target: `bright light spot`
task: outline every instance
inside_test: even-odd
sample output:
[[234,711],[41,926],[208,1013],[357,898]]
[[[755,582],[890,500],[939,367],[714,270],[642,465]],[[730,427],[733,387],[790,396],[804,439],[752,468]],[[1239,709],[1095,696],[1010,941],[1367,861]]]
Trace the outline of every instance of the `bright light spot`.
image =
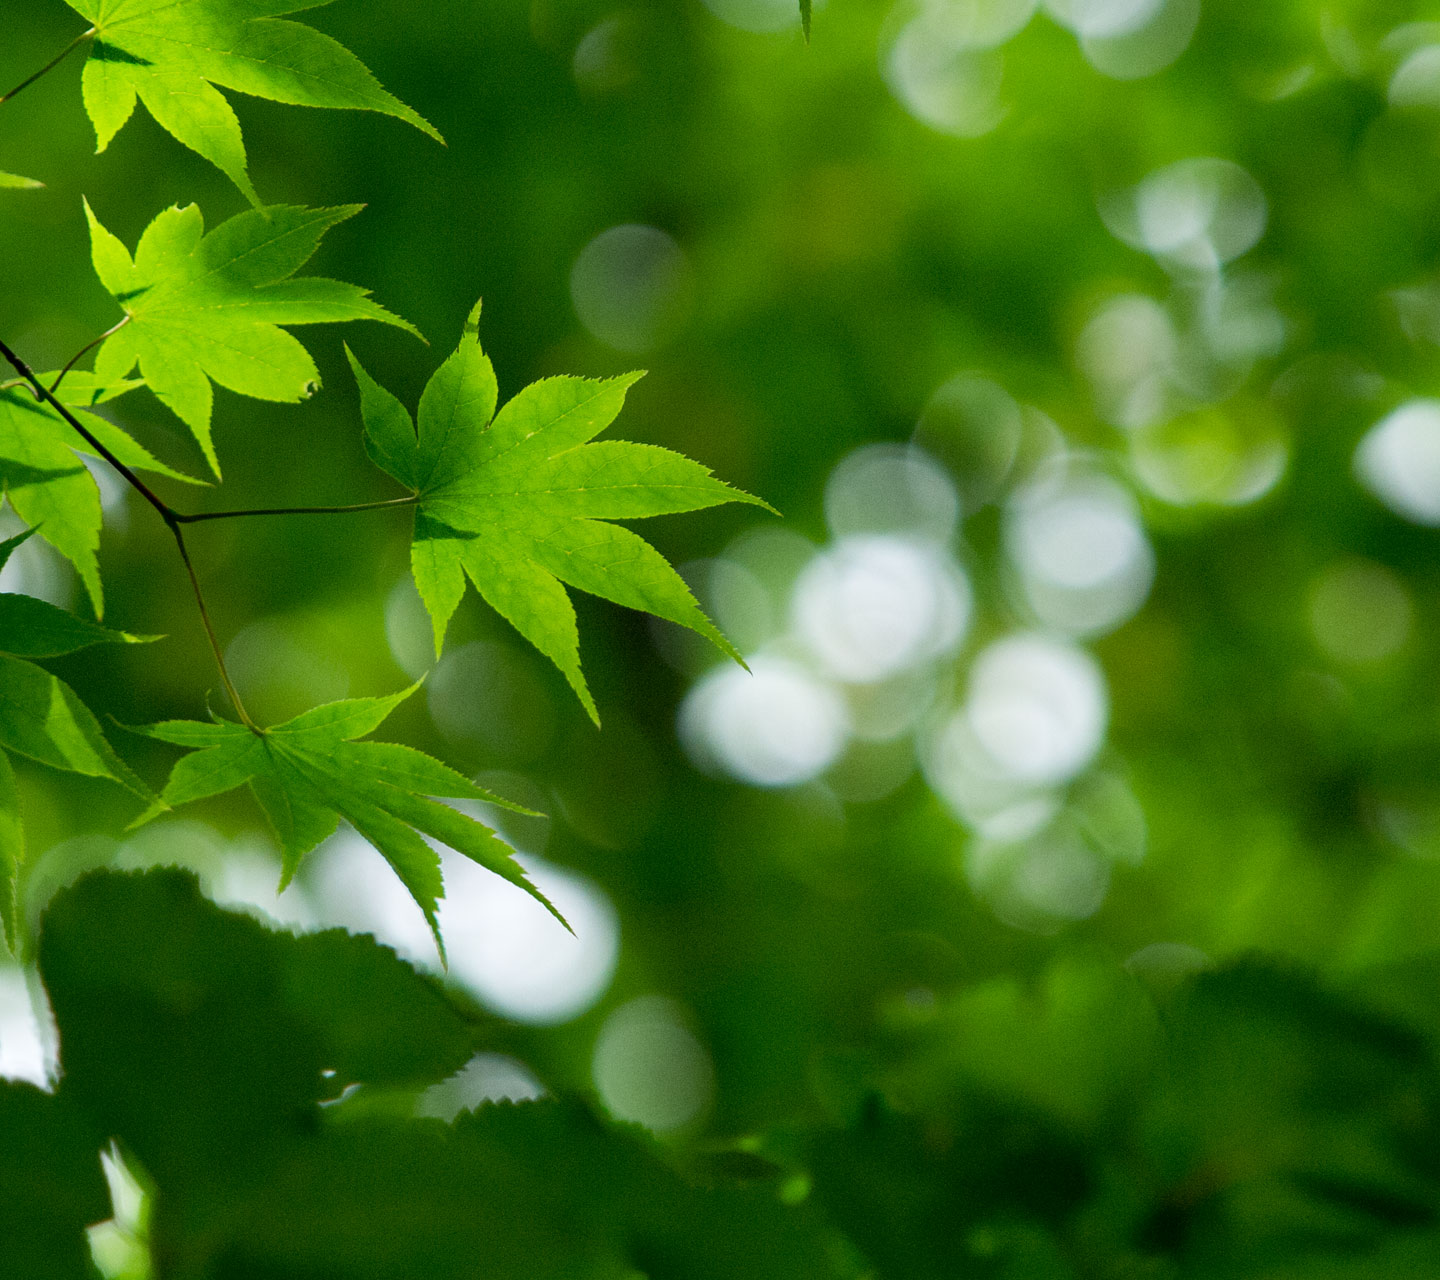
[[259,849],[232,841],[203,878],[208,896],[219,905],[228,909],[249,910],[280,925],[302,929],[312,927],[317,919],[303,886],[292,883],[283,893],[279,892],[281,868],[278,860]]
[[1175,505],[1206,503],[1241,505],[1258,500],[1273,489],[1285,473],[1290,454],[1280,421],[1267,405],[1242,399],[1184,414],[1136,433],[1131,439],[1131,460],[1136,475],[1152,494]]
[[1050,483],[1043,478],[1020,492],[1012,502],[1007,527],[1007,546],[1020,573],[1026,598],[1039,621],[1053,627],[1080,634],[1105,632],[1132,616],[1146,598],[1154,575],[1154,554],[1140,524],[1133,498],[1120,485],[1101,475],[1081,475]]
[[530,655],[502,642],[480,641],[449,651],[426,684],[427,705],[436,727],[450,740],[480,745],[499,758],[522,763],[537,758],[549,747],[555,728],[556,712],[535,660]]
[[959,504],[953,483],[945,470],[921,450],[907,446],[875,444],[853,451],[835,467],[826,483],[825,506],[827,522],[837,538],[853,534],[902,533],[943,543],[952,537],[959,515]]
[[1241,167],[1224,159],[1207,157],[1184,160],[1150,174],[1135,191],[1135,221],[1139,245],[1158,257],[1193,269],[1212,270],[1246,252],[1256,244],[1265,230],[1267,211],[1265,196],[1254,179]]
[[992,131],[1007,114],[1000,98],[1004,62],[998,50],[977,48],[971,42],[971,29],[964,5],[932,5],[903,25],[883,60],[882,70],[893,93],[913,116],[937,131],[961,137],[977,137]]
[[882,680],[953,649],[964,635],[972,611],[969,584],[947,554],[932,545],[889,536],[855,536],[842,539],[814,559],[796,584],[792,610],[796,633],[831,677],[858,684]]
[[1370,430],[1362,440],[1355,455],[1355,467],[1360,480],[1393,512],[1420,525],[1440,526],[1440,400],[1416,399],[1403,404]]
[[447,853],[443,856],[446,896],[438,914],[453,976],[495,1012],[519,1022],[543,1025],[562,1023],[582,1014],[604,993],[613,976],[619,953],[619,921],[613,907],[600,888],[587,878],[528,857],[519,858],[531,880],[569,922],[573,937],[533,897],[461,856]]
[[1053,785],[1073,777],[1092,759],[1102,743],[1108,712],[1104,678],[1094,658],[1080,648],[1035,634],[1016,635],[994,643],[979,655],[972,669],[965,715],[976,740],[1002,773],[1029,785]]
[[977,740],[964,709],[950,718],[934,737],[923,760],[926,779],[937,794],[964,824],[981,835],[1007,842],[1024,839],[1050,823],[1058,809],[1058,800],[1049,793],[1036,794],[1035,789],[1003,770]]
[[1355,664],[1373,663],[1389,657],[1401,648],[1411,633],[1414,610],[1403,580],[1385,566],[1361,560],[1345,560],[1327,567],[1313,582],[1308,597],[1308,618],[1317,644],[1326,655],[1339,662]]
[[546,1096],[544,1087],[524,1064],[515,1059],[499,1054],[483,1053],[475,1056],[455,1075],[426,1089],[417,1100],[416,1114],[452,1121],[463,1111],[472,1110],[488,1102],[521,1102],[534,1100]]
[[1169,395],[1169,381],[1177,353],[1177,336],[1168,313],[1157,301],[1140,295],[1124,295],[1107,301],[1084,328],[1077,343],[1077,362],[1094,386],[1101,413],[1116,425],[1133,430],[1165,417]]
[[570,285],[574,307],[582,323],[597,339],[623,352],[649,351],[673,337],[688,319],[694,300],[694,275],[686,256],[672,237],[653,227],[633,224],[614,227],[600,234],[581,251],[572,270]]
[[720,20],[743,30],[758,33],[775,32],[799,27],[798,7],[787,0],[704,0],[706,7]]
[[1100,37],[1113,37],[1133,31],[1149,22],[1161,7],[1164,0],[1045,0],[1045,8],[1056,21],[1081,36]]
[[848,732],[848,717],[844,701],[832,687],[796,663],[781,657],[761,654],[749,659],[750,673],[728,663],[715,668],[692,687],[680,710],[679,727],[683,742],[698,765],[718,769],[754,786],[790,787],[811,780],[825,770],[844,749]]
[[1080,42],[1085,59],[1098,71],[1114,79],[1127,80],[1144,78],[1162,71],[1178,59],[1188,47],[1197,27],[1200,15],[1200,0],[1165,0],[1164,4],[1156,6],[1149,20],[1130,30],[1111,35],[1082,36]]
[[[449,976],[498,1014],[520,1022],[546,1026],[570,1020],[587,1010],[608,987],[618,958],[620,925],[609,899],[589,879],[525,855],[518,858],[533,883],[550,899],[575,931],[573,937],[530,895],[459,854],[441,849],[445,894],[437,915],[449,958]],[[314,898],[328,923],[372,934],[412,963],[434,970],[439,968],[438,954],[422,913],[377,851],[346,829],[320,848],[311,873],[319,888]]]
[[920,0],[920,3],[901,4],[891,19],[892,24],[923,16],[948,32],[958,47],[977,49],[993,48],[1008,41],[1027,26],[1038,6],[1038,0]]
[[1391,106],[1397,108],[1440,108],[1440,45],[1431,44],[1414,51],[1400,64],[1389,82],[1387,97]]
[[958,375],[939,386],[921,413],[914,436],[916,443],[947,465],[967,511],[977,510],[994,496],[1009,474],[1019,453],[1024,425],[1020,408],[1006,390],[990,380],[971,375]]
[[603,1104],[617,1120],[637,1123],[660,1133],[673,1132],[696,1122],[712,1102],[715,1087],[714,1072],[707,1052],[687,1025],[684,1011],[672,1001],[660,996],[645,996],[630,1001],[609,1015],[597,1039],[592,1066],[593,1079]]
[[46,1040],[24,970],[11,966],[0,967],[0,1078],[30,1082],[42,1087],[48,1087],[52,1064],[46,1046]]

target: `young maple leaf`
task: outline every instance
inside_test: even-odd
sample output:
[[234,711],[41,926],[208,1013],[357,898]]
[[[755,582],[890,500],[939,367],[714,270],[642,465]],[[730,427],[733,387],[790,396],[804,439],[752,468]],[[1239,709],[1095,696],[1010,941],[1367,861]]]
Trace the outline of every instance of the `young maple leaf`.
[[[103,597],[97,557],[102,521],[100,493],[96,481],[76,452],[94,456],[93,448],[46,402],[39,400],[26,384],[17,384],[0,389],[0,485],[14,510],[28,524],[39,527],[40,536],[75,565],[98,617],[103,615]],[[119,427],[85,410],[143,384],[122,378],[102,380],[89,373],[74,371],[67,374],[57,394],[77,418],[122,462],[133,469],[153,472],[192,484],[199,482],[162,464]],[[39,375],[41,381],[51,386],[58,374]]]
[[367,451],[375,463],[419,496],[412,546],[412,568],[417,588],[432,618],[437,655],[468,576],[484,599],[561,670],[595,723],[599,717],[580,668],[577,620],[564,585],[667,619],[702,634],[738,662],[741,656],[702,612],[685,583],[662,556],[638,535],[605,521],[696,510],[730,502],[769,505],[718,480],[703,465],[661,447],[617,441],[590,443],[618,414],[637,373],[601,381],[556,376],[530,385],[495,413],[498,394],[494,370],[478,344],[478,304],[457,350],[432,377],[420,400],[417,426],[397,399],[374,382],[346,348],[360,388]]
[[0,170],[0,189],[9,189],[30,190],[42,188],[44,184],[36,180],[5,172]]
[[[27,659],[61,656],[101,643],[138,643],[153,639],[110,630],[29,596],[0,593],[0,749],[0,849],[0,935],[15,943],[17,873],[25,857],[16,781],[6,753],[11,751],[59,769],[116,781],[146,801],[155,802],[153,794],[113,751],[94,716],[67,684]],[[32,529],[0,543],[0,568],[23,541],[36,531]]]
[[403,119],[443,143],[439,133],[417,113],[383,89],[362,62],[340,43],[312,28],[278,16],[317,7],[329,0],[66,0],[70,6],[93,23],[93,36],[82,78],[83,98],[102,152],[132,114],[138,96],[155,120],[178,140],[221,169],[257,207],[260,203],[250,181],[240,126],[228,102],[214,85],[292,105],[373,110]]
[[281,725],[259,732],[231,722],[169,721],[137,729],[147,736],[197,750],[177,763],[160,797],[161,806],[173,806],[227,792],[247,782],[277,834],[283,855],[281,890],[291,881],[303,856],[334,832],[341,817],[383,854],[424,913],[443,956],[436,911],[444,890],[439,856],[421,835],[432,837],[528,892],[565,924],[553,905],[529,881],[507,845],[481,823],[427,796],[481,801],[529,813],[487,791],[422,752],[397,744],[353,741],[375,730],[396,706],[414,691],[414,687],[388,697],[347,700],[319,706]]
[[378,305],[358,286],[317,277],[292,277],[313,254],[326,230],[361,211],[358,205],[324,209],[278,206],[244,212],[205,234],[202,215],[195,205],[163,211],[142,235],[133,259],[121,241],[102,226],[87,203],[94,268],[129,320],[105,341],[95,361],[96,376],[112,381],[125,377],[137,364],[150,389],[191,429],[215,475],[221,474],[211,439],[212,380],[242,395],[280,402],[298,402],[313,393],[319,382],[315,364],[300,342],[278,326],[372,320],[399,327],[420,337],[412,325]]

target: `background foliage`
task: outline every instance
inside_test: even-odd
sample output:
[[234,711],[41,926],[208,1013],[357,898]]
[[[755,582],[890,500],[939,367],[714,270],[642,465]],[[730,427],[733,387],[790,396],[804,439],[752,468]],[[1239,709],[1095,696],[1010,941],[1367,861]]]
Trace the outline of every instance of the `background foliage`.
[[[448,862],[446,986],[356,935],[269,933],[245,909],[301,926],[347,925],[438,971],[426,924],[380,859],[339,835],[277,901],[280,857],[248,796],[217,797],[126,835],[137,804],[121,787],[17,764],[32,851],[20,901],[39,951],[0,985],[0,1070],[60,1086],[0,1091],[0,1236],[15,1274],[213,1276],[1421,1277],[1440,1270],[1436,957],[1440,836],[1435,342],[1440,341],[1440,9],[1414,0],[1195,4],[829,3],[804,46],[791,4],[367,3],[308,12],[447,138],[443,149],[396,120],[235,98],[256,188],[272,203],[368,207],[330,232],[308,271],[361,284],[434,345],[370,324],[344,334],[372,376],[411,407],[476,300],[503,400],[543,375],[651,373],[628,393],[622,435],[685,452],[786,515],[733,506],[649,528],[751,662],[760,706],[683,636],[609,605],[577,601],[598,731],[558,674],[471,594],[454,617],[444,659],[386,729],[549,817],[500,824],[581,938],[574,944],[516,889],[474,887]],[[433,664],[430,626],[409,585],[406,513],[199,526],[190,541],[238,682],[257,718],[275,724],[329,698],[393,694]],[[116,319],[92,267],[82,195],[127,246],[164,206],[197,202],[211,228],[249,207],[239,188],[139,115],[96,157],[73,62],[0,108],[0,166],[47,183],[0,200],[0,334],[36,368],[56,368]],[[163,642],[101,645],[50,663],[101,714],[127,724],[203,717],[214,671],[163,526],[104,480],[106,625]],[[365,455],[356,387],[336,329],[306,332],[324,389],[296,406],[216,396],[213,423],[231,506],[352,503],[395,495]],[[60,0],[37,1],[5,19],[6,83],[45,63],[80,26]],[[205,475],[195,437],[155,402],[132,397],[107,408],[167,465]],[[11,556],[5,585],[85,610],[84,586],[33,538]],[[158,788],[174,751],[113,732],[125,761]],[[855,448],[917,439],[924,458]]]

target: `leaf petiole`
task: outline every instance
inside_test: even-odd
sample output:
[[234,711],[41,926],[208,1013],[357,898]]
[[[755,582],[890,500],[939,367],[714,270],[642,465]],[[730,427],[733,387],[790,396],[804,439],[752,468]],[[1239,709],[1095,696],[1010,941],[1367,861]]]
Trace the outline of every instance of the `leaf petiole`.
[[0,96],[0,103],[6,102],[37,81],[64,61],[69,55],[83,44],[94,38],[97,29],[93,27],[78,36],[47,64],[6,93]]
[[80,349],[66,364],[57,375],[50,388],[52,394],[56,394],[65,377],[85,355],[131,322],[131,316],[128,312],[120,321]]
[[225,519],[271,516],[343,514],[417,505],[420,499],[419,494],[411,494],[398,498],[338,506],[312,506],[273,508],[240,509],[188,514],[175,512],[175,519],[183,524]]

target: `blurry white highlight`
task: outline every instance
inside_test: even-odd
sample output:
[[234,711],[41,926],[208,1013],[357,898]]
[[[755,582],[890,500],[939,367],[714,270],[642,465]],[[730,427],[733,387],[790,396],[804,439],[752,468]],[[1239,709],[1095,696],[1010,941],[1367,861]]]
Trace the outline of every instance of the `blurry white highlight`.
[[[570,1020],[589,1008],[609,986],[619,955],[619,923],[613,907],[598,886],[582,876],[526,856],[519,859],[534,884],[552,901],[574,930],[573,937],[530,895],[460,855],[441,850],[445,895],[437,915],[449,957],[449,975],[495,1012],[521,1022],[548,1026]],[[431,969],[438,968],[438,957],[423,916],[381,856],[357,835],[345,829],[321,848],[312,868],[326,922],[373,934],[412,962]]]
[[934,130],[961,137],[977,137],[992,131],[1007,114],[1000,98],[1004,64],[999,50],[976,46],[972,41],[973,28],[965,5],[929,5],[902,26],[884,56],[881,69],[893,93],[911,114]]
[[1264,234],[1268,208],[1261,188],[1243,168],[1225,159],[1203,157],[1180,161],[1148,175],[1135,191],[1133,232],[1121,236],[1161,259],[1190,268],[1212,270],[1250,250]]
[[1154,576],[1155,558],[1140,522],[1134,499],[1118,483],[1102,475],[1080,475],[1041,478],[1016,495],[1011,504],[1006,530],[1009,553],[1019,571],[1026,599],[1039,622],[1074,634],[1099,634],[1130,618],[1146,598]]
[[474,1109],[486,1103],[531,1101],[546,1096],[544,1087],[524,1064],[513,1058],[493,1053],[483,1053],[475,1056],[456,1074],[426,1089],[417,1100],[416,1114],[451,1121],[462,1111]]
[[29,1082],[42,1087],[47,1087],[53,1065],[46,1046],[46,1040],[24,970],[13,966],[0,967],[0,1078]]
[[1022,634],[996,642],[979,654],[972,669],[965,717],[976,740],[1002,773],[1023,784],[1042,785],[1059,783],[1073,777],[1091,761],[1102,742],[1108,716],[1106,689],[1100,668],[1092,656],[1076,646],[1036,634]]
[[931,457],[918,448],[885,444],[865,445],[845,457],[832,471],[825,488],[825,508],[828,526],[836,536],[875,533],[899,533],[943,543],[951,539],[959,518],[959,499],[949,474]]
[[843,699],[832,687],[792,660],[764,654],[750,658],[750,672],[728,664],[716,667],[693,686],[680,709],[680,734],[693,759],[704,767],[716,768],[752,785],[774,787],[791,786],[812,779],[825,770],[843,750],[848,730],[848,717]]
[[859,536],[842,539],[812,561],[796,584],[792,607],[795,630],[826,674],[846,682],[867,683],[890,677],[922,661],[951,651],[964,635],[971,613],[971,595],[966,579],[945,553],[933,546],[898,537]]
[[1414,399],[1400,406],[1375,425],[1361,441],[1355,456],[1355,469],[1362,483],[1393,512],[1416,523],[1429,526],[1440,526],[1440,399]]

